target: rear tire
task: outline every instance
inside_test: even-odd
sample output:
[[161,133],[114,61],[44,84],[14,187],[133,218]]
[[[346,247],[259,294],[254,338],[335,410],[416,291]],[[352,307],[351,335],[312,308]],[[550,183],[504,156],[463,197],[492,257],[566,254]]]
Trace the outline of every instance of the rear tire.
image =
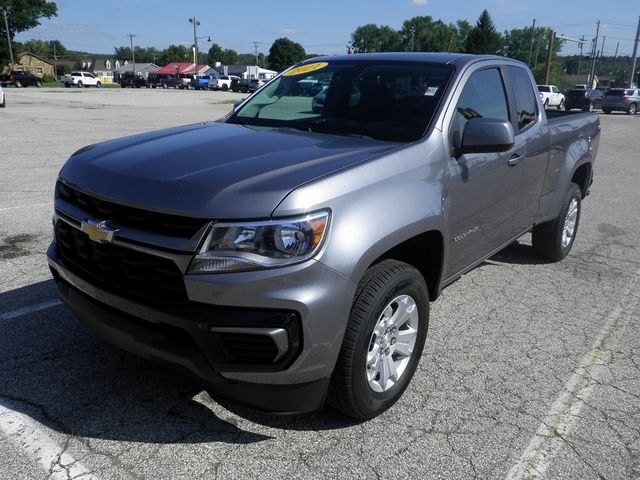
[[560,110],[562,110],[564,107],[564,100],[560,100],[562,101],[557,105],[557,109]]
[[36,81],[35,85],[37,89],[38,88],[41,88],[42,86],[42,82],[40,81]]
[[575,240],[579,224],[581,209],[582,194],[578,185],[574,183],[570,183],[558,216],[554,220],[535,226],[532,232],[532,242],[534,250],[540,257],[554,262],[559,261],[566,257],[570,251]]
[[357,288],[339,356],[330,383],[327,400],[332,407],[352,417],[359,419],[370,419],[384,412],[400,398],[411,380],[421,356],[427,332],[429,311],[428,288],[420,272],[410,265],[394,260],[385,260],[371,267],[365,274]]
[[18,80],[14,82],[16,83],[14,84],[16,88],[22,88],[22,84],[21,81]]
[[613,111],[611,109],[607,108],[603,108],[603,113],[608,114],[609,114]]
[[221,88],[221,90],[226,92],[228,90],[228,86],[225,84],[223,84]]

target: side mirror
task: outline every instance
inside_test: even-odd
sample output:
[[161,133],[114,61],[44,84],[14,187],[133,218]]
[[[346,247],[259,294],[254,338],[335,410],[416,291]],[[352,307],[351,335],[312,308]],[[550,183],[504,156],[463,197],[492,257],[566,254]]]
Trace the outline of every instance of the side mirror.
[[494,153],[507,151],[511,149],[515,143],[515,137],[513,128],[510,122],[488,118],[472,118],[467,123],[463,132],[461,144],[456,153],[460,154],[471,153]]

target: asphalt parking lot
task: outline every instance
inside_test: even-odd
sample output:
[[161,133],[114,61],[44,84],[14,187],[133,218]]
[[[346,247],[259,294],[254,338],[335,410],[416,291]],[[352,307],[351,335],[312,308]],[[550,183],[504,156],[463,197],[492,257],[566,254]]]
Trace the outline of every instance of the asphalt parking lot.
[[241,94],[155,90],[7,88],[7,109],[0,109],[0,459],[0,479],[85,479],[410,478],[451,479],[488,478],[621,479],[640,478],[640,226],[639,149],[640,115],[601,115],[602,137],[591,194],[584,202],[579,234],[570,256],[558,264],[543,263],[532,254],[528,235],[451,285],[432,306],[429,335],[419,370],[401,401],[383,416],[358,424],[329,410],[299,417],[265,417],[228,405],[220,405],[197,385],[109,345],[78,322],[57,300],[44,255],[51,238],[52,191],[58,170],[69,155],[83,145],[133,133],[222,117]]

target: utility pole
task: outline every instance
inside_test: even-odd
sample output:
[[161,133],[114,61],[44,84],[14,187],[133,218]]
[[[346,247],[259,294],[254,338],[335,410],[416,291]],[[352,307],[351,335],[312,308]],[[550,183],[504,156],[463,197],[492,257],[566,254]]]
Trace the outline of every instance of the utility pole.
[[581,36],[579,44],[580,48],[580,56],[578,62],[577,74],[578,76],[580,75],[581,61],[582,63],[583,53],[584,40],[584,36],[585,35]]
[[597,52],[597,44],[599,37],[600,22],[598,19],[597,24],[596,36],[593,43],[593,53],[591,67],[588,79],[589,88],[593,88],[593,83],[595,79],[595,72]]
[[535,37],[535,30],[536,20],[534,17],[533,21],[531,39],[530,49],[528,61],[528,65],[531,69],[531,62],[532,58],[534,41]]
[[53,75],[56,79],[57,77],[57,62],[56,45],[55,40],[52,45],[53,45],[53,50],[54,68],[54,73]]
[[540,46],[542,35],[538,35],[538,39],[536,48],[536,52],[534,61],[533,68],[535,68],[536,67],[538,63],[538,59]]
[[132,71],[135,79],[136,70],[135,67],[135,55],[134,51],[133,38],[137,35],[130,33],[128,35],[130,39],[131,50],[132,56],[132,65],[133,69]]
[[189,22],[193,24],[194,44],[194,75],[198,74],[197,73],[198,51],[198,47],[197,28],[200,24],[201,23],[197,20],[195,16],[189,18]]
[[597,61],[601,60],[601,59],[604,55],[604,48],[606,37],[607,36],[603,36],[603,39],[601,47],[597,55],[596,54],[596,58],[594,66],[594,80],[595,78],[595,73],[597,69]]
[[262,43],[257,41],[252,41],[251,43],[252,43],[254,47],[254,51],[256,64],[256,66],[260,67],[259,66],[258,46]]
[[633,87],[637,57],[638,44],[640,41],[640,17],[639,17],[637,30],[635,39],[633,52],[632,57],[632,65],[629,82],[629,88]]
[[556,36],[555,31],[550,30],[549,35],[549,40],[547,56],[545,72],[545,78],[544,83],[549,85],[549,80],[551,64],[553,48],[554,41]]
[[11,70],[14,70],[14,59],[12,50],[11,39],[9,30],[8,19],[8,15],[10,12],[10,8],[8,7],[4,7],[1,9],[4,15],[5,29],[7,38],[7,42],[10,56],[11,66]]

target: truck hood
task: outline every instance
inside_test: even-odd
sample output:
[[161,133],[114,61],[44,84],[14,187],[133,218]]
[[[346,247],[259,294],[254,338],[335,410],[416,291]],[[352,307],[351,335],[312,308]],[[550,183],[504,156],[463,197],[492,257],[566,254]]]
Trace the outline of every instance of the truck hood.
[[398,143],[383,142],[361,137],[342,136],[285,129],[275,129],[210,122],[137,135],[85,147],[71,156],[60,173],[62,179],[81,190],[115,202],[152,210],[188,216],[216,219],[267,218],[287,194],[300,185],[399,147]]

